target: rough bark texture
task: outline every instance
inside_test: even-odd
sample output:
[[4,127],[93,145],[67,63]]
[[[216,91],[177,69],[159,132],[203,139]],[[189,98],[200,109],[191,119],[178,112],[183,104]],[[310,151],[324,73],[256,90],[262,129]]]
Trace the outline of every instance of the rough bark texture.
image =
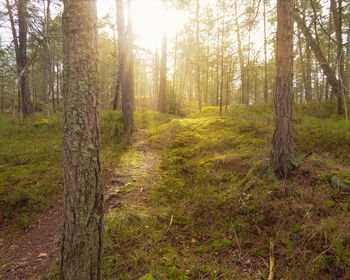
[[63,30],[64,38],[64,72],[63,85],[64,107],[63,143],[64,163],[64,218],[60,272],[60,279],[101,279],[101,267],[103,247],[103,198],[101,178],[100,149],[100,138],[97,105],[97,59],[98,55],[97,46],[97,29],[96,0],[64,0]]
[[276,175],[281,178],[285,178],[289,176],[294,167],[292,161],[294,156],[293,139],[293,108],[294,104],[293,91],[293,0],[278,0],[277,5],[278,16],[277,31],[276,54],[276,70],[275,93],[274,101],[275,107],[275,126],[272,144],[272,149],[270,157],[270,163]]
[[166,113],[166,77],[167,57],[167,38],[166,34],[163,35],[162,50],[161,64],[160,77],[160,87],[159,92],[158,107],[158,111],[162,113]]

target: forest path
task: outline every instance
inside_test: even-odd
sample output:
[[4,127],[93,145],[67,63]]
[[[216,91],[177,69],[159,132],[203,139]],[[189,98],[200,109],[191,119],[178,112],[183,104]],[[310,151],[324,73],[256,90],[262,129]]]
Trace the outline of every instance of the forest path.
[[[23,280],[42,280],[47,278],[55,263],[59,264],[61,235],[62,225],[62,209],[55,207],[42,214],[38,223],[25,231],[21,230],[8,233],[5,237],[2,233],[0,240],[0,279]],[[147,198],[151,186],[159,182],[161,177],[159,170],[161,156],[159,151],[154,149],[147,143],[146,136],[147,131],[142,129],[134,132],[131,137],[130,142],[131,144],[126,152],[122,156],[119,164],[114,167],[107,167],[104,171],[105,197],[105,215],[109,214],[116,208],[120,208],[124,207],[133,208],[143,203]]]

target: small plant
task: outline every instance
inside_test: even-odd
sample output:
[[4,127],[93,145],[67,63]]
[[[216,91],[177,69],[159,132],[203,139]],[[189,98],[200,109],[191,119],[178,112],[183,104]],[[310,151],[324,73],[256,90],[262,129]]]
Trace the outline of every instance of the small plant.
[[49,125],[48,124],[48,120],[46,119],[42,119],[33,123],[33,126],[37,128],[45,126]]

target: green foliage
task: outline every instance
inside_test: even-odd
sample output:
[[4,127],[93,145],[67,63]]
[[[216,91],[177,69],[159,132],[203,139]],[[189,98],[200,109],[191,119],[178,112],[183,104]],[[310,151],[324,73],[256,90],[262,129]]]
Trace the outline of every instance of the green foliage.
[[34,122],[33,125],[35,127],[41,127],[47,125],[48,125],[48,123],[47,119],[41,119],[41,120]]

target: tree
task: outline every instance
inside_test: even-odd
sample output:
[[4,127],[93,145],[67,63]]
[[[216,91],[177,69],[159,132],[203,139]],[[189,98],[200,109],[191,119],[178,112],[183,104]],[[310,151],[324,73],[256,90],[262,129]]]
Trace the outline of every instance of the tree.
[[289,176],[294,167],[293,163],[292,163],[294,155],[293,130],[293,109],[294,105],[293,82],[293,7],[293,0],[278,0],[277,5],[277,30],[276,53],[276,69],[275,92],[274,100],[275,108],[275,125],[272,143],[272,148],[270,156],[270,163],[273,170],[278,177],[285,178]]
[[124,124],[124,130],[129,134],[134,129],[133,106],[133,98],[132,94],[135,92],[130,88],[134,86],[131,83],[131,79],[128,75],[129,70],[128,61],[128,52],[127,48],[128,44],[127,37],[127,31],[125,27],[124,13],[123,4],[123,0],[116,0],[117,16],[118,39],[119,61],[119,72],[121,84],[122,98],[122,108]]
[[17,3],[18,25],[18,35],[16,29],[14,16],[13,15],[13,5],[10,4],[9,0],[6,0],[6,5],[10,22],[14,45],[15,49],[17,70],[17,74],[19,78],[19,82],[18,109],[20,122],[21,124],[21,117],[22,113],[26,116],[33,114],[33,107],[31,103],[30,97],[29,84],[28,69],[27,60],[27,35],[28,31],[27,14],[27,6],[28,0],[18,0]]
[[158,111],[162,113],[166,113],[166,83],[167,53],[167,37],[165,32],[163,36],[162,47],[161,65],[160,74],[160,83],[158,99]]
[[103,198],[101,178],[100,149],[100,138],[97,106],[98,102],[97,76],[97,23],[96,0],[82,1],[64,0],[63,32],[64,36],[64,72],[63,85],[64,107],[63,149],[64,157],[64,219],[60,271],[60,279],[101,279],[101,267],[103,247]]

